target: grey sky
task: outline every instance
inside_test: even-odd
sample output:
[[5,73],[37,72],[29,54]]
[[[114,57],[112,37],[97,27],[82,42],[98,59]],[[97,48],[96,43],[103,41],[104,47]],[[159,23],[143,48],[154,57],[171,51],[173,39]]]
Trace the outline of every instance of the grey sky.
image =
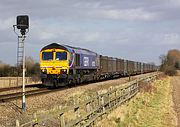
[[106,0],[39,0],[35,1],[31,0],[1,0],[0,3],[0,56],[0,60],[10,64],[16,64],[17,37],[13,31],[12,25],[16,23],[16,15],[28,14],[30,18],[30,31],[27,36],[26,42],[26,55],[31,56],[38,61],[39,59],[39,52],[41,48],[47,44],[54,42],[58,42],[64,44],[86,48],[101,54],[111,56],[119,57],[138,61],[159,63],[159,56],[166,53],[168,50],[173,48],[180,49],[180,0]]

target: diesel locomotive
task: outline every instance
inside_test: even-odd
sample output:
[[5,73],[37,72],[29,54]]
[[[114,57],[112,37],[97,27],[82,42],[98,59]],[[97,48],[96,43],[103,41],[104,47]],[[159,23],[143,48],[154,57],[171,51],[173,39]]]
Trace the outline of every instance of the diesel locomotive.
[[94,52],[87,49],[86,49],[64,45],[56,43],[52,43],[42,48],[40,52],[40,59],[41,79],[43,84],[48,86],[52,86],[54,87],[68,85],[76,84],[89,81],[93,81],[111,78],[123,76],[133,75],[155,71],[157,69],[155,65],[138,62],[127,60],[112,57],[104,56],[98,54]]

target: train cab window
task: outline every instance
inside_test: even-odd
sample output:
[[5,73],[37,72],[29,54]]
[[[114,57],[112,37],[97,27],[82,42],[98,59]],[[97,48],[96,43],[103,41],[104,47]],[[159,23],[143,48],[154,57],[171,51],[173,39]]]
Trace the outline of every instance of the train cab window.
[[43,52],[42,55],[42,60],[53,60],[53,52]]
[[80,55],[78,54],[76,54],[75,58],[76,66],[80,66]]
[[56,52],[56,60],[67,60],[67,53],[65,52]]

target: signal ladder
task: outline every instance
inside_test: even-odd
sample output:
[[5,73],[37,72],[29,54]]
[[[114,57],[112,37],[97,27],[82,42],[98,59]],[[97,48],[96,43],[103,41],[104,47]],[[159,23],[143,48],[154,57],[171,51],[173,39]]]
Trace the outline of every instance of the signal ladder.
[[22,74],[23,75],[22,71],[23,67],[23,62],[26,60],[22,60],[26,58],[24,56],[25,52],[24,45],[24,41],[26,36],[22,35],[23,36],[18,36],[18,41],[17,56],[17,87],[20,83],[21,85],[23,81],[22,76],[23,78]]

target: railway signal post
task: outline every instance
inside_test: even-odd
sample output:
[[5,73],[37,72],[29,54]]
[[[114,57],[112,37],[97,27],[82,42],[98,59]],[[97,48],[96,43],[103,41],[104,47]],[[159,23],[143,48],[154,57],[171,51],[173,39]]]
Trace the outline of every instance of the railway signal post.
[[[25,47],[24,43],[26,36],[25,36],[29,31],[29,17],[26,15],[21,15],[17,16],[17,24],[15,25],[13,25],[14,31],[18,37],[18,41],[17,56],[17,65],[18,69],[20,67],[22,67],[22,72],[19,73],[22,73],[22,89],[23,87],[22,91],[23,95],[22,96],[22,110],[25,111],[26,109],[25,93],[25,69],[26,71],[25,66]],[[16,32],[16,28],[21,31],[17,32]]]

